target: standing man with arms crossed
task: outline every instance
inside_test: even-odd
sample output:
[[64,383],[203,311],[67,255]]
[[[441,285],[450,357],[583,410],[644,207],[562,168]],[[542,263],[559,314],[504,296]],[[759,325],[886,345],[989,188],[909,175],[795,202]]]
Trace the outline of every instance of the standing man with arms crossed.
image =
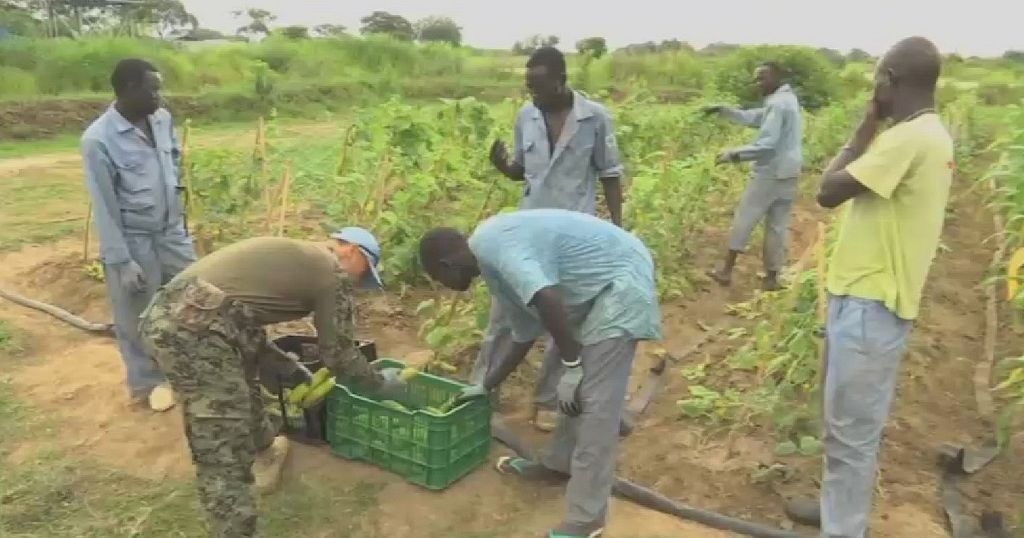
[[101,254],[119,347],[125,366],[130,397],[138,402],[147,400],[152,410],[165,411],[174,406],[174,395],[153,359],[145,353],[139,339],[138,318],[158,288],[196,260],[192,241],[185,228],[179,165],[181,152],[171,116],[161,105],[161,75],[151,63],[137,59],[126,59],[117,64],[110,79],[117,99],[103,115],[90,125],[82,136],[81,147],[88,186],[101,245]]
[[[596,184],[600,179],[612,222],[619,227],[622,222],[622,193],[621,178],[623,174],[611,117],[604,107],[567,86],[567,71],[564,55],[554,47],[542,47],[532,54],[527,63],[526,84],[533,101],[523,107],[516,120],[513,158],[509,158],[505,143],[498,139],[491,148],[491,160],[497,169],[510,179],[525,182],[520,209],[556,208],[592,214],[596,212]],[[535,394],[535,425],[543,431],[552,431],[557,420],[555,388],[562,370],[553,342],[550,338]],[[500,308],[492,307],[489,327],[471,376],[471,381],[480,382],[511,344],[510,331],[504,321]]]
[[661,315],[656,291],[653,260],[647,248],[636,236],[594,216],[559,209],[543,209],[501,214],[482,223],[469,239],[452,228],[438,228],[426,234],[420,243],[420,259],[429,276],[453,290],[467,290],[476,276],[483,277],[496,303],[507,314],[513,342],[481,383],[463,389],[463,398],[484,397],[499,386],[521,362],[537,338],[546,332],[552,335],[564,371],[557,383],[556,396],[562,417],[550,443],[536,462],[518,458],[500,458],[497,469],[529,479],[569,475],[566,493],[568,508],[564,523],[549,533],[550,538],[592,538],[603,533],[616,462],[620,421],[638,341],[661,339]]
[[723,286],[729,286],[737,255],[745,250],[754,228],[763,220],[765,224],[763,252],[763,261],[766,274],[763,285],[765,290],[776,290],[780,288],[778,276],[787,259],[788,229],[802,165],[802,117],[797,97],[789,85],[783,83],[784,69],[774,62],[766,62],[755,69],[755,83],[765,97],[764,108],[743,110],[722,106],[711,106],[704,109],[708,113],[718,113],[734,121],[759,129],[758,137],[752,144],[725,151],[718,159],[718,163],[735,163],[754,160],[753,174],[734,217],[728,251],[722,266],[708,275]]
[[[823,538],[866,538],[869,525],[879,448],[912,324],[918,314],[922,291],[939,243],[952,177],[954,152],[952,140],[936,112],[935,94],[942,56],[929,40],[913,36],[898,43],[883,56],[876,70],[874,95],[857,130],[823,175],[817,202],[823,207],[834,208],[849,202],[828,270],[829,311],[826,329],[826,374],[824,391],[825,463],[820,509]],[[809,507],[793,506],[790,511],[806,518]],[[887,119],[892,125],[879,133]]]

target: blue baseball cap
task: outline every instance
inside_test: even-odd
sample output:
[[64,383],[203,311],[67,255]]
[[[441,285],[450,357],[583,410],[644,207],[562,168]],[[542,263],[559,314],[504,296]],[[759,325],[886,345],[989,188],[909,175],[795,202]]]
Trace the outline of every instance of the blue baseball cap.
[[331,238],[356,245],[363,253],[367,259],[370,271],[364,278],[361,284],[365,287],[372,288],[383,288],[383,283],[379,273],[379,266],[381,254],[381,248],[377,240],[372,233],[365,229],[360,227],[345,227],[330,235]]

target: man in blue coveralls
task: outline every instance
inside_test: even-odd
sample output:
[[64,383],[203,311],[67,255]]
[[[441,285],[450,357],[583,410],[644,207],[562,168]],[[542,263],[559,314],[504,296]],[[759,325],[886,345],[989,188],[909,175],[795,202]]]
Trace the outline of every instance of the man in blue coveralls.
[[757,139],[748,145],[724,151],[718,160],[720,164],[753,161],[753,174],[734,217],[728,248],[723,265],[708,274],[722,286],[728,286],[738,254],[745,250],[754,228],[763,220],[764,226],[763,262],[766,275],[763,284],[765,290],[776,290],[780,288],[778,276],[787,258],[788,229],[803,161],[802,148],[802,120],[800,106],[796,95],[788,84],[784,84],[784,68],[773,62],[766,62],[755,69],[755,82],[759,90],[765,97],[764,106],[757,109],[743,110],[717,105],[704,108],[707,113],[717,113],[739,123],[759,129]]
[[117,64],[110,79],[117,99],[83,134],[81,144],[87,182],[101,245],[101,253],[120,351],[125,365],[130,398],[137,402],[147,401],[155,411],[166,411],[175,405],[173,393],[156,363],[143,349],[138,334],[139,317],[158,288],[196,259],[192,242],[185,228],[179,165],[181,152],[170,113],[161,107],[161,76],[153,65],[141,59],[125,59]]
[[[495,167],[510,179],[525,182],[520,209],[555,208],[595,214],[597,201],[596,184],[601,183],[612,223],[621,227],[622,199],[621,178],[623,173],[610,114],[607,109],[568,87],[566,64],[563,54],[553,47],[542,47],[532,54],[527,63],[526,85],[533,99],[519,111],[514,130],[514,148],[511,160],[504,141],[496,140],[491,149],[491,160]],[[550,431],[555,426],[555,389],[562,370],[550,338],[535,394],[535,426],[542,431]],[[510,333],[500,308],[492,308],[489,327],[471,376],[472,381],[480,382],[511,344]]]
[[595,537],[603,532],[614,474],[619,437],[619,425],[638,340],[661,339],[661,322],[652,257],[639,238],[608,222],[583,213],[554,209],[540,209],[501,214],[482,223],[469,239],[453,228],[438,228],[425,235],[420,244],[420,259],[429,276],[453,290],[467,290],[476,276],[484,278],[494,301],[506,312],[513,342],[484,380],[463,390],[462,398],[486,397],[520,364],[536,338],[547,332],[553,337],[563,371],[556,388],[560,418],[551,442],[536,461],[508,457],[498,460],[499,471],[533,479],[570,475],[566,493],[568,508],[565,521],[548,535],[553,538]]

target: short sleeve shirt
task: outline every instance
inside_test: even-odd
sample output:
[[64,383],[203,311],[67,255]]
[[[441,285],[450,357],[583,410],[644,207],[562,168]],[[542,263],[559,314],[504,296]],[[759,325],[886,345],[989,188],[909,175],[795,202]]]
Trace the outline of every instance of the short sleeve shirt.
[[954,169],[952,140],[937,114],[926,114],[909,121],[895,125],[880,134],[862,156],[847,166],[846,171],[869,190],[850,200],[843,219],[831,261],[827,280],[829,292],[835,295],[847,295],[881,301],[900,318],[910,320],[917,318],[924,285],[939,244]]
[[622,176],[623,171],[611,116],[607,109],[578,92],[574,92],[573,108],[566,120],[560,140],[551,148],[543,113],[533,104],[526,105],[519,113],[515,127],[515,162],[524,167],[525,190],[520,209],[556,208],[594,214],[596,210],[596,185],[599,178],[617,178]]
[[651,255],[643,243],[632,234],[594,216],[567,210],[540,209],[507,213],[491,218],[480,225],[470,239],[470,247],[479,262],[482,275],[493,297],[502,304],[516,341],[523,342],[535,339],[543,333],[539,315],[531,304],[537,291],[554,285],[561,293],[579,341],[586,346],[617,336],[643,340],[661,339],[661,320]]

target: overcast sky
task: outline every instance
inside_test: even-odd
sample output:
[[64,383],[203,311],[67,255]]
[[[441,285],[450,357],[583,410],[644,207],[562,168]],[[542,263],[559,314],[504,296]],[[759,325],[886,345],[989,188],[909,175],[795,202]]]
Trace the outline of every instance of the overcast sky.
[[264,8],[278,16],[277,25],[335,23],[358,33],[359,19],[375,10],[384,10],[414,20],[430,15],[447,15],[461,24],[465,43],[483,48],[509,48],[516,41],[534,33],[558,35],[564,48],[570,48],[580,38],[596,35],[605,37],[612,47],[653,40],[676,38],[699,46],[718,41],[734,43],[788,43],[830,47],[845,50],[858,47],[877,54],[901,38],[917,34],[931,38],[943,51],[974,55],[997,55],[1008,49],[1024,49],[1024,0],[689,0],[607,0],[600,9],[596,0],[227,0],[183,0],[188,9],[196,15],[203,26],[232,33],[240,24],[230,12],[250,7]]

